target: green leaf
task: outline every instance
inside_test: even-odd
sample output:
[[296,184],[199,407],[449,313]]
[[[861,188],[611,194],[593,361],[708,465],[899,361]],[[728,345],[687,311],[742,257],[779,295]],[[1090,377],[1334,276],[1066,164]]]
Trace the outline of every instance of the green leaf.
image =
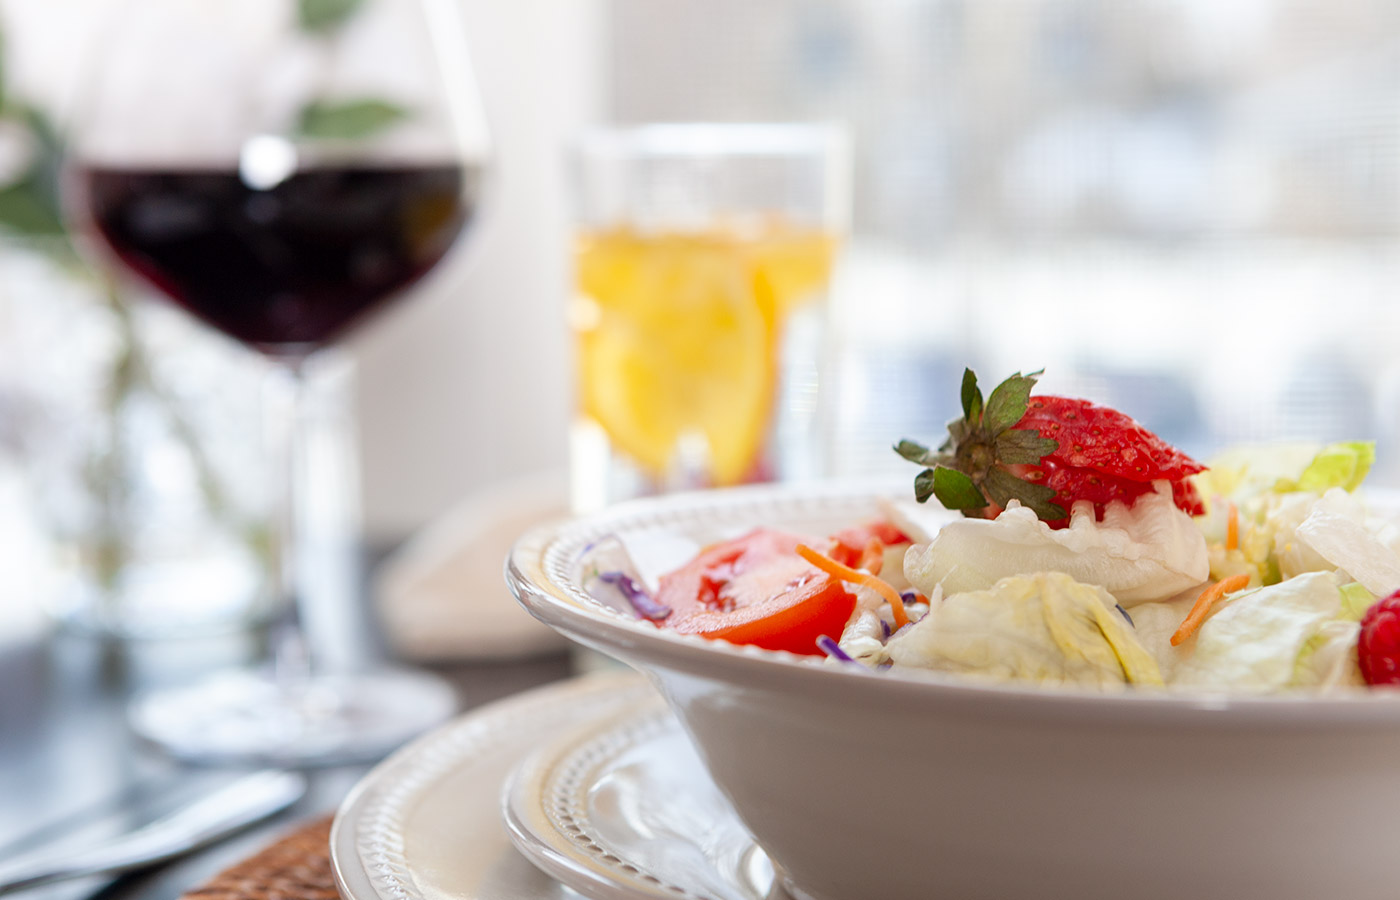
[[971,422],[977,422],[981,415],[984,403],[983,397],[977,383],[976,374],[969,368],[965,368],[961,389],[961,401],[965,419]]
[[926,502],[933,494],[934,488],[934,470],[931,468],[926,468],[917,475],[915,479],[915,495],[917,502],[922,503]]
[[389,102],[373,98],[339,102],[312,102],[303,109],[298,127],[299,135],[306,138],[336,140],[362,140],[381,133],[408,116],[408,110]]
[[1038,431],[1031,429],[1016,429],[1012,428],[1002,432],[995,440],[995,448],[998,459],[1003,463],[1009,465],[1036,465],[1045,457],[1058,448],[1058,442],[1053,439],[1041,437]]
[[0,228],[25,237],[53,237],[65,235],[65,227],[53,198],[33,175],[0,189]]
[[951,420],[948,424],[949,437],[939,449],[943,452],[955,451],[958,447],[972,439],[977,431],[976,426],[964,419],[959,418]]
[[0,188],[0,227],[19,235],[31,238],[67,237],[59,197],[59,181],[63,155],[63,146],[57,131],[47,117],[38,109],[23,103],[11,102],[3,112],[13,122],[23,126],[33,140],[33,154],[28,167],[18,179]]
[[965,473],[943,466],[932,469],[931,486],[932,492],[946,508],[960,510],[980,509],[987,506],[986,498],[978,487]]
[[1029,397],[1043,369],[1023,376],[1019,372],[1012,375],[995,388],[987,401],[983,420],[986,430],[994,438],[1004,431],[1016,425],[1024,415],[1027,409]]
[[984,486],[994,502],[1003,507],[1008,506],[1011,499],[1015,499],[1034,512],[1041,520],[1052,521],[1065,518],[1068,514],[1062,506],[1051,502],[1056,495],[1055,490],[1047,486],[1026,481],[999,467],[994,467],[988,471]]
[[300,27],[306,32],[321,33],[337,28],[354,15],[363,4],[363,0],[298,0],[298,19]]
[[901,439],[894,447],[895,452],[908,461],[923,465],[932,465],[938,460],[938,455],[925,446],[907,439]]

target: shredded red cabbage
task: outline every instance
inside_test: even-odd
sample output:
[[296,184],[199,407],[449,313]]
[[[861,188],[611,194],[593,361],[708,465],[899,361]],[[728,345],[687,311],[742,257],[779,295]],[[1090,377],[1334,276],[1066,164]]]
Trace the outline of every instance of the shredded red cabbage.
[[629,603],[640,617],[653,621],[662,621],[672,613],[671,608],[654,600],[649,593],[628,575],[620,571],[610,571],[599,574],[599,580],[614,585]]
[[844,662],[856,663],[856,661],[843,650],[842,650],[837,642],[827,635],[823,634],[818,636],[816,640],[817,646],[829,657]]

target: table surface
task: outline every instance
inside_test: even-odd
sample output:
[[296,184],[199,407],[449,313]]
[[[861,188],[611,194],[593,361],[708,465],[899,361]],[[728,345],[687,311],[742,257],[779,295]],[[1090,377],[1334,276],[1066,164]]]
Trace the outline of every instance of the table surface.
[[[181,767],[140,744],[127,730],[124,706],[137,691],[186,678],[211,666],[256,658],[259,646],[252,636],[126,644],[50,632],[0,646],[0,862],[44,845],[77,845],[162,814],[179,803],[234,777],[228,770]],[[38,888],[15,896],[31,900],[76,900],[82,898],[172,900],[301,824],[333,811],[371,765],[312,770],[308,795],[288,810],[227,840],[156,869],[112,879],[90,879]],[[455,686],[463,711],[573,674],[570,655],[560,653],[532,659],[432,666]]]

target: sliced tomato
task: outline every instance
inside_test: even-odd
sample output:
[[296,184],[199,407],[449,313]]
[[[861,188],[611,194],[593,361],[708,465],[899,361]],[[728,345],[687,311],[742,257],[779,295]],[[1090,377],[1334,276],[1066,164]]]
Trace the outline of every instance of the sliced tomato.
[[663,626],[678,632],[803,654],[820,655],[816,640],[822,634],[838,639],[853,611],[857,599],[839,581],[813,567],[795,553],[797,544],[807,542],[801,537],[760,528],[741,537],[707,548],[686,566],[661,578],[656,599],[673,610]]
[[856,542],[861,542],[872,537],[878,539],[887,546],[903,543],[910,543],[911,539],[896,525],[886,519],[877,519],[864,524],[845,529],[837,533],[835,537],[837,541],[852,540]]
[[868,571],[879,576],[883,563],[885,547],[912,542],[896,525],[886,520],[876,520],[865,524],[842,530],[832,537],[834,544],[828,554],[834,560],[850,567]]

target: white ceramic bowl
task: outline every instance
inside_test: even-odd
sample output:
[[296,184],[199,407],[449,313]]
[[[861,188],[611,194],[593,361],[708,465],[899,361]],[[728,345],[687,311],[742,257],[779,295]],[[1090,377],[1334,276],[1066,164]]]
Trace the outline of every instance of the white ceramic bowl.
[[666,696],[721,790],[794,889],[817,900],[1035,898],[1166,900],[1217,898],[1392,900],[1400,894],[1394,851],[1400,824],[1400,698],[1389,692],[1340,697],[1250,697],[1127,692],[1110,694],[974,684],[919,674],[899,676],[669,633],[589,597],[578,584],[579,560],[596,539],[612,533],[658,564],[680,565],[701,546],[763,524],[819,537],[877,513],[877,495],[864,487],[751,488],[676,496],[621,505],[599,515],[532,531],[516,543],[506,569],[511,588],[528,611],[568,636],[645,672]]

